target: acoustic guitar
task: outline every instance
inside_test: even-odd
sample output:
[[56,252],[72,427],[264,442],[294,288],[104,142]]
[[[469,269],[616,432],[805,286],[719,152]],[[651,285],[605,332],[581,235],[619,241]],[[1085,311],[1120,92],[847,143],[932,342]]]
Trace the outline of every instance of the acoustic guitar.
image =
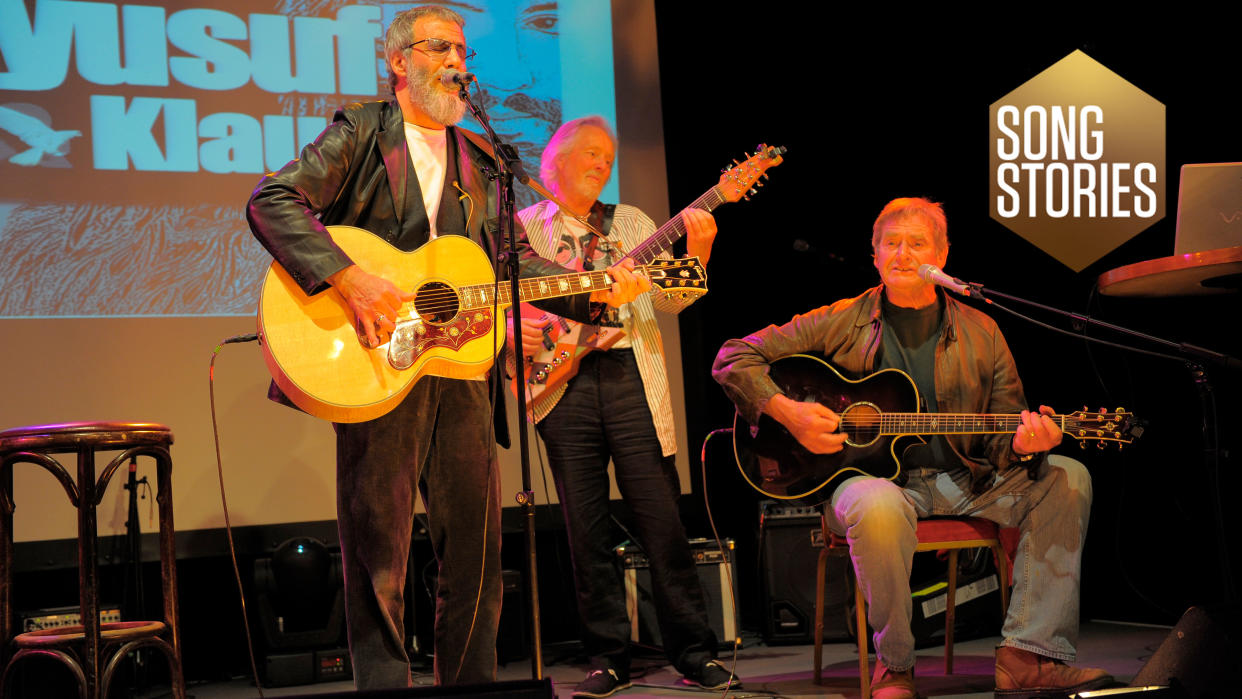
[[[843,450],[833,454],[815,454],[806,449],[777,421],[764,413],[755,430],[740,414],[735,417],[733,433],[735,456],[742,475],[753,488],[768,497],[814,506],[827,500],[842,480],[864,474],[892,480],[900,475],[902,454],[911,446],[925,443],[921,436],[960,434],[1013,434],[1022,421],[1019,414],[923,413],[914,379],[899,369],[883,369],[859,380],[849,380],[823,359],[807,355],[792,355],[771,362],[770,377],[792,401],[818,402],[839,415],[839,430],[847,435]],[[1143,430],[1132,414],[1120,408],[1111,413],[1080,411],[1051,418],[1067,437],[1078,440],[1083,449],[1091,441],[1101,448],[1112,442],[1121,447],[1132,442]]]
[[[404,252],[359,227],[328,226],[330,237],[349,257],[367,271],[415,293],[415,298],[403,305],[395,322],[395,331],[376,348],[367,348],[357,334],[349,306],[334,289],[308,297],[280,264],[273,261],[263,281],[258,314],[258,332],[266,364],[277,385],[293,403],[311,415],[336,422],[358,422],[378,418],[399,404],[422,375],[470,379],[487,372],[504,343],[503,324],[499,336],[492,312],[501,312],[513,303],[509,283],[497,284],[489,257],[478,244],[461,235],[440,236],[412,252]],[[707,277],[697,257],[677,260],[660,260],[634,268],[652,281],[653,291],[675,297],[704,293]],[[520,279],[520,302],[586,293],[611,286],[612,280],[606,270]]]

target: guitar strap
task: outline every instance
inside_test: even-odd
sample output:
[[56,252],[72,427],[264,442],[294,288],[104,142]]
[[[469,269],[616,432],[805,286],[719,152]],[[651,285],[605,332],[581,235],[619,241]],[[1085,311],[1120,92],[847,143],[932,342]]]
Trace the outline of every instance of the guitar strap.
[[[592,207],[588,217],[590,224],[603,233],[604,238],[609,235],[616,208],[616,204],[603,204],[597,200]],[[583,250],[583,267],[585,271],[592,271],[594,266],[593,258],[600,236],[591,231],[591,235]]]
[[[607,240],[616,210],[616,204],[603,204],[597,200],[593,205],[588,216],[589,223],[603,233],[602,237],[589,229],[590,234],[589,239],[583,249],[583,269],[591,272],[594,268],[593,257],[599,240],[603,239],[606,245],[607,261],[612,262],[611,245],[620,245]],[[623,327],[618,317],[618,309],[613,307],[606,307],[594,322],[595,325],[606,327]]]

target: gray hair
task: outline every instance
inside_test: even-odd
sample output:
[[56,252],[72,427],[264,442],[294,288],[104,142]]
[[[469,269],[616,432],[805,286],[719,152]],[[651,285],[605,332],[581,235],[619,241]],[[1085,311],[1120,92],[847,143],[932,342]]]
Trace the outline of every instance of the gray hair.
[[587,126],[592,126],[604,131],[609,138],[615,151],[617,146],[617,137],[611,126],[605,118],[599,115],[592,115],[572,120],[560,126],[545,147],[542,153],[540,167],[540,176],[545,184],[549,184],[555,180],[558,173],[557,158],[567,152],[577,132]]
[[407,50],[408,45],[413,43],[413,26],[419,18],[429,17],[455,23],[464,28],[465,20],[461,15],[452,10],[440,5],[427,5],[408,9],[397,14],[388,27],[385,39],[385,54],[389,89],[395,91],[398,78],[391,68],[391,55]]
[[922,197],[914,198],[898,198],[891,201],[885,206],[875,221],[873,227],[872,246],[874,250],[879,244],[883,227],[892,221],[903,221],[915,218],[922,219],[931,225],[933,241],[939,250],[947,251],[949,245],[947,237],[947,223],[942,204]]

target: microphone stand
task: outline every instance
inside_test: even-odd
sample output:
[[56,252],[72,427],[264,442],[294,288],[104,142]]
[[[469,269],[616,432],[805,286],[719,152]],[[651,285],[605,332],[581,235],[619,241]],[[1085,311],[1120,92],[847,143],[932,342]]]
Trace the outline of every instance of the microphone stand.
[[[503,264],[507,272],[511,295],[514,329],[521,329],[521,312],[519,278],[519,258],[516,249],[516,215],[513,184],[514,178],[526,183],[530,181],[513,146],[502,141],[494,131],[484,110],[470,99],[468,87],[470,81],[458,83],[458,97],[466,104],[472,115],[485,131],[493,147],[496,170],[488,175],[497,184],[499,233],[502,243],[496,262]],[[528,589],[532,674],[532,679],[543,680],[540,611],[537,574],[535,508],[528,443],[526,392],[517,389],[518,433],[518,450],[521,465],[522,489],[515,497],[523,512],[527,547],[526,574]],[[524,354],[519,347],[513,352],[515,377],[524,377]],[[493,324],[502,323],[493,310]],[[497,381],[503,380],[498,374]]]
[[[1227,371],[1239,372],[1242,368],[1242,360],[1188,343],[1175,342],[1095,319],[1089,316],[1070,312],[1022,298],[988,289],[987,294],[1027,305],[1068,318],[1079,332],[1073,333],[1042,323],[996,303],[987,297],[983,284],[953,279],[967,290],[966,296],[983,301],[1015,316],[1049,329],[1093,342],[1132,352],[1150,355],[1183,362],[1190,373],[1201,402],[1202,424],[1203,462],[1211,489],[1216,495],[1214,523],[1217,530],[1219,561],[1225,600],[1232,603],[1236,597],[1228,551],[1220,482],[1220,450],[1218,441],[1217,414],[1213,389],[1205,364],[1210,363]],[[1148,350],[1126,344],[1111,342],[1087,336],[1083,331],[1087,326],[1112,331],[1159,345],[1182,356]]]

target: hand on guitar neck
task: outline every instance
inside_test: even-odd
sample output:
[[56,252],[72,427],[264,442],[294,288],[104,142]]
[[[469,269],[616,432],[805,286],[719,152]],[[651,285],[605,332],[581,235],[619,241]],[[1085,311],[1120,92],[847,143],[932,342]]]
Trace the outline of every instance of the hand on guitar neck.
[[816,454],[830,454],[842,451],[847,434],[838,431],[840,420],[837,414],[819,403],[795,401],[778,392],[764,405],[764,411],[787,429],[806,449]]
[[1061,429],[1050,419],[1056,415],[1054,410],[1048,406],[1041,405],[1038,412],[1032,411],[1021,411],[1021,423],[1016,430],[1012,443],[1012,448],[1015,453],[1023,456],[1048,451],[1060,444],[1063,437]]
[[403,291],[388,280],[368,273],[355,263],[329,276],[327,280],[342,296],[352,311],[359,339],[366,348],[377,348],[384,340],[380,338],[390,336],[395,327],[395,319],[399,317],[402,305],[415,298],[415,291]]
[[613,282],[610,289],[595,291],[590,294],[590,301],[598,303],[602,303],[615,307],[631,302],[640,294],[651,290],[651,281],[645,277],[634,272],[635,260],[627,258],[616,264],[609,267],[607,271]]
[[717,232],[717,225],[714,218],[709,212],[692,207],[681,211],[680,216],[686,229],[687,254],[692,257],[698,257],[703,265],[707,265],[710,255],[713,242]]

